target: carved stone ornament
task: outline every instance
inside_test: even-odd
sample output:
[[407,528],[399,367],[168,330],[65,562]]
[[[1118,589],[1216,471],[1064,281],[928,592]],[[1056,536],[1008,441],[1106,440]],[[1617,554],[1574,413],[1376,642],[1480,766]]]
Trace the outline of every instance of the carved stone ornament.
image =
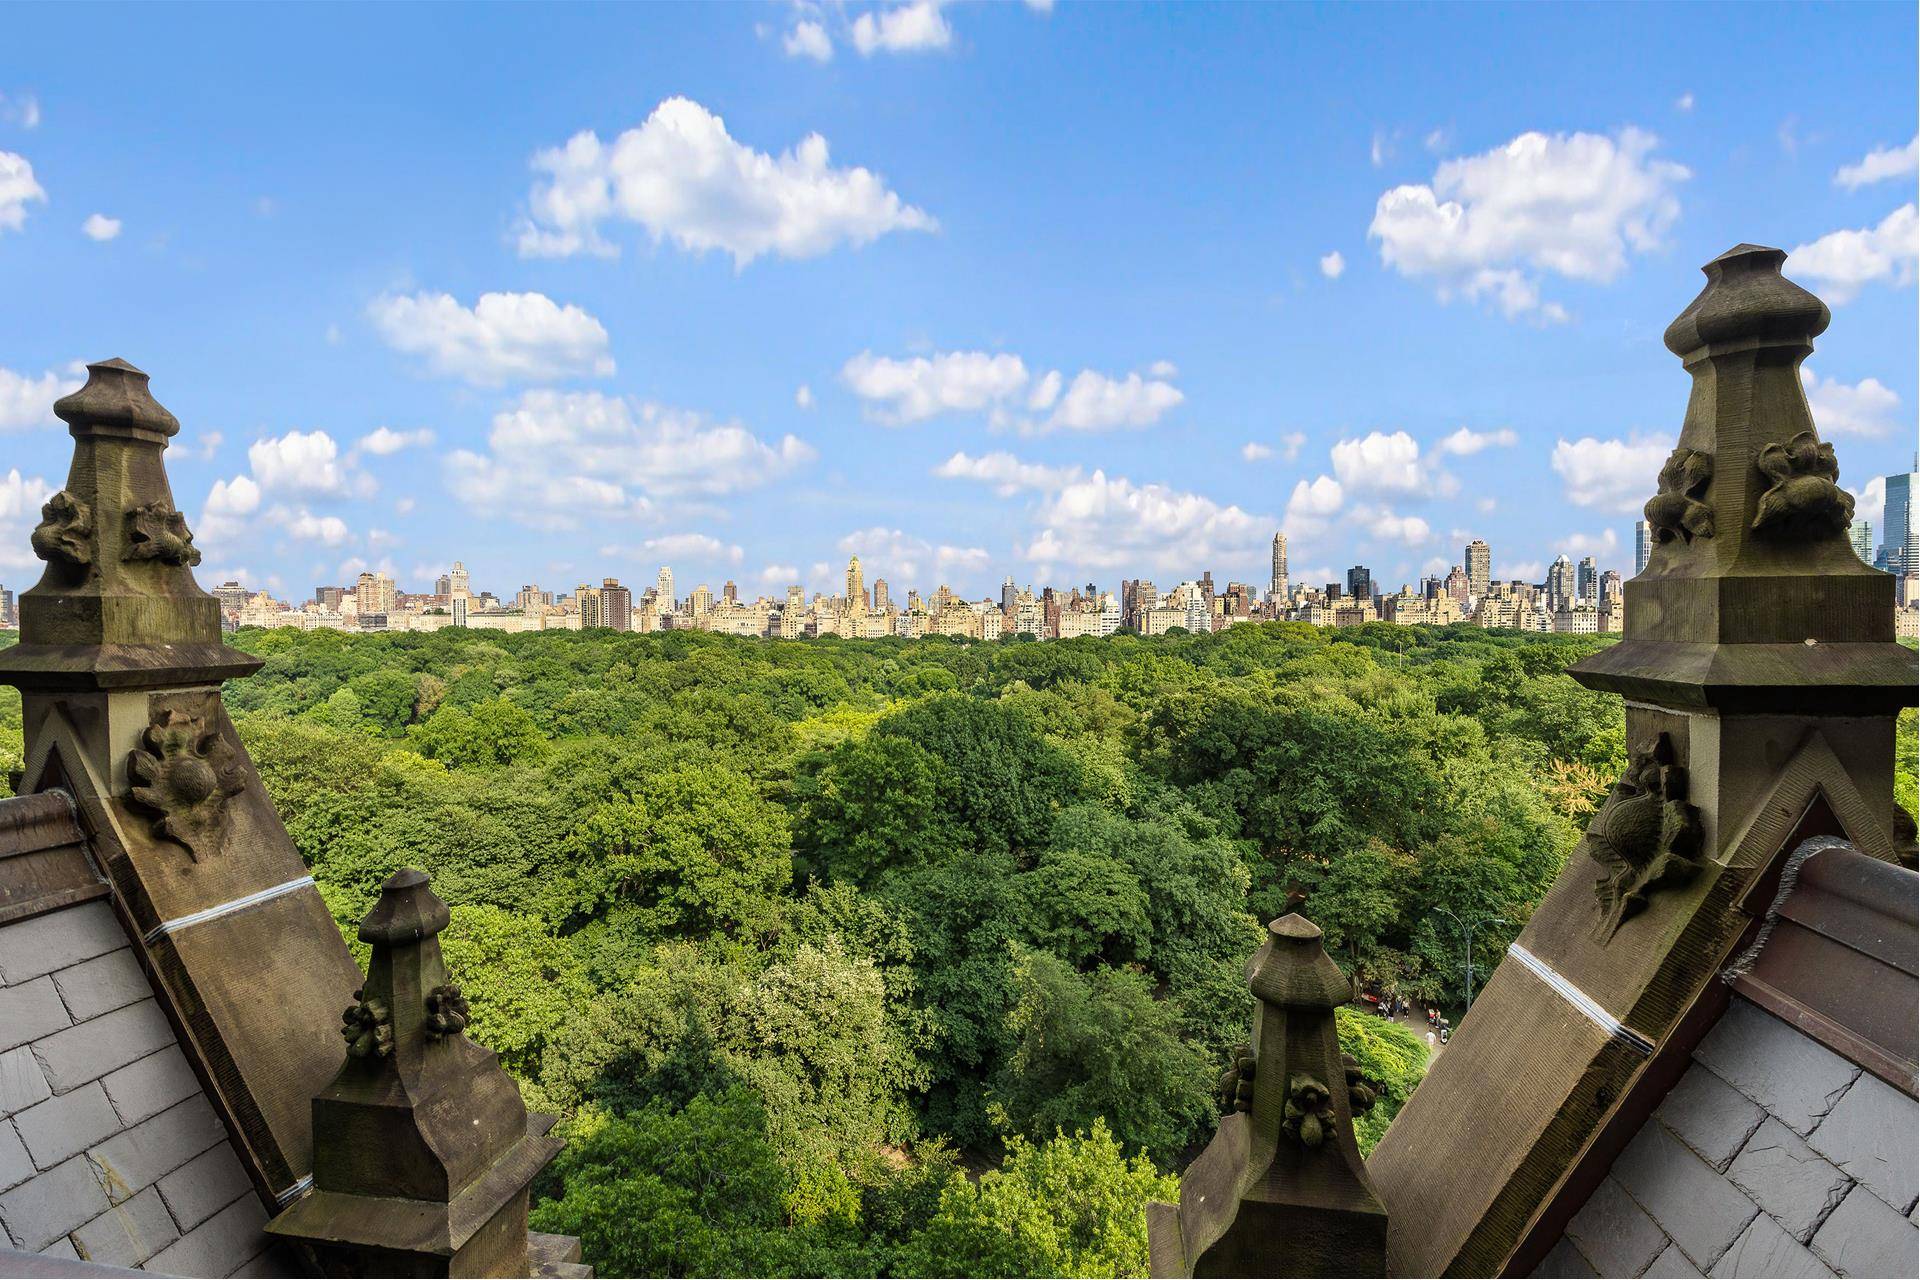
[[1231,1064],[1218,1080],[1215,1088],[1222,1113],[1239,1112],[1250,1112],[1253,1098],[1253,1083],[1256,1060],[1250,1042],[1245,1042],[1235,1050]]
[[85,568],[92,563],[95,531],[89,506],[63,490],[53,495],[42,507],[42,520],[32,533],[30,541],[36,555],[44,560],[76,568]]
[[1845,533],[1853,517],[1855,498],[1837,485],[1838,469],[1833,447],[1820,441],[1812,431],[1801,431],[1786,444],[1772,443],[1762,448],[1756,458],[1756,464],[1773,484],[1760,498],[1752,528],[1756,530],[1808,533]]
[[128,510],[125,517],[128,542],[124,556],[126,560],[158,560],[168,565],[191,567],[200,564],[202,554],[194,545],[184,517],[165,499]]
[[131,751],[128,770],[136,783],[129,797],[134,805],[155,815],[154,832],[184,845],[195,862],[217,851],[222,833],[228,799],[245,789],[245,776],[234,751],[211,719],[172,708],[157,714],[143,735],[144,746]]
[[1713,455],[1704,451],[1681,447],[1673,451],[1659,473],[1657,494],[1645,504],[1644,515],[1656,541],[1663,544],[1679,538],[1690,544],[1696,537],[1709,538],[1714,535],[1714,517],[1711,507],[1701,500],[1713,476]]
[[1595,883],[1602,914],[1594,934],[1603,943],[1611,939],[1623,922],[1644,908],[1649,895],[1657,889],[1685,884],[1702,868],[1703,831],[1697,809],[1686,803],[1687,772],[1676,764],[1671,736],[1662,732],[1650,746],[1635,752],[1606,802],[1588,827],[1585,841],[1605,872]]
[[461,1034],[470,1023],[470,1006],[457,985],[450,983],[433,989],[428,995],[426,1002],[427,1011],[426,1028],[428,1036],[435,1039]]
[[1365,1078],[1357,1061],[1350,1054],[1341,1054],[1351,1111],[1355,1115],[1367,1114],[1371,1110],[1378,1098],[1379,1084]]
[[383,1058],[390,1056],[393,1050],[393,1031],[391,1013],[380,1001],[367,998],[362,987],[353,993],[358,1003],[345,1009],[342,1015],[341,1035],[346,1042],[349,1056],[356,1059]]
[[1327,1086],[1310,1076],[1296,1073],[1290,1079],[1281,1129],[1307,1149],[1318,1149],[1332,1131],[1336,1117]]

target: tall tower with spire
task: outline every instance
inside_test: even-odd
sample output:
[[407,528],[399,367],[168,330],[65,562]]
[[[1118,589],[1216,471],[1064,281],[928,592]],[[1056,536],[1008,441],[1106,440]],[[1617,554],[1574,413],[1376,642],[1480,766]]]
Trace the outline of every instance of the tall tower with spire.
[[1273,537],[1271,549],[1271,568],[1270,597],[1277,600],[1286,597],[1288,584],[1288,542],[1286,534],[1282,531],[1276,531]]

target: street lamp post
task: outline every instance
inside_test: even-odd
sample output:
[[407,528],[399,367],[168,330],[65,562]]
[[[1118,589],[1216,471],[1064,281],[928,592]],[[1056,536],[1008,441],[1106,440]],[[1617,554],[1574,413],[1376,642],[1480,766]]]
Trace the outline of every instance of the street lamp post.
[[1465,945],[1465,1000],[1462,1011],[1463,1018],[1471,1003],[1473,980],[1472,945],[1473,930],[1482,926],[1494,923],[1511,923],[1503,917],[1495,916],[1464,922],[1458,916],[1444,908],[1436,906],[1432,909],[1450,918],[1461,931]]

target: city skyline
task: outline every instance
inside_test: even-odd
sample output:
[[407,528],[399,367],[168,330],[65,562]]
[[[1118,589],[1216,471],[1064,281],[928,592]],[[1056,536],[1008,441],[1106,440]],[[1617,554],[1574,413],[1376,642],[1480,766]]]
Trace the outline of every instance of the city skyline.
[[[1915,16],[1891,7],[1747,12],[1741,60],[1691,57],[1717,36],[1711,11],[1672,9],[1659,51],[1616,40],[1623,16],[1580,9],[1410,11],[1384,43],[1360,10],[915,5],[476,13],[456,33],[405,11],[385,52],[346,48],[340,30],[301,10],[127,12],[122,46],[82,57],[85,15],[21,10],[0,60],[0,290],[43,301],[0,317],[0,582],[31,582],[24,531],[64,474],[65,437],[48,411],[83,359],[131,358],[184,423],[168,463],[212,582],[239,575],[288,595],[374,566],[418,585],[456,558],[498,566],[502,582],[646,581],[658,564],[755,593],[832,590],[850,553],[887,578],[990,594],[1007,570],[1036,583],[1185,576],[1209,565],[1257,583],[1273,529],[1287,528],[1295,578],[1330,582],[1361,562],[1389,586],[1449,567],[1469,536],[1494,546],[1493,577],[1539,580],[1555,553],[1632,564],[1634,516],[1654,487],[1683,373],[1645,317],[1674,315],[1689,297],[1688,268],[1747,238],[1791,250],[1786,272],[1834,307],[1806,388],[1865,523],[1885,525],[1885,477],[1908,466],[1917,386],[1912,104],[1883,87],[1906,76]],[[508,49],[573,72],[543,94],[504,99],[470,74]],[[1595,52],[1578,67],[1536,65],[1531,49],[1572,43]],[[352,66],[351,107],[316,117],[288,104],[339,97]],[[1784,67],[1807,99],[1784,118],[1774,96]],[[876,14],[918,16],[879,39]]]

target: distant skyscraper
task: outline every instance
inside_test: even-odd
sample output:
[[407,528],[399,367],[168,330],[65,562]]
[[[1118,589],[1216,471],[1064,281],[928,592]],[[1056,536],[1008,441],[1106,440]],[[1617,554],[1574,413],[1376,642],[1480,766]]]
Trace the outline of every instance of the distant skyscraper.
[[1369,569],[1363,565],[1356,565],[1349,569],[1346,576],[1346,590],[1348,595],[1360,600],[1370,600],[1375,593],[1374,583]]
[[1635,576],[1644,572],[1650,557],[1652,541],[1649,524],[1643,519],[1636,522],[1635,529]]
[[862,570],[859,558],[855,555],[851,557],[846,573],[846,597],[849,607],[864,612],[867,602],[865,594]]
[[448,576],[449,597],[457,597],[471,594],[470,585],[470,576],[462,562],[455,561]]
[[1597,601],[1598,585],[1598,572],[1595,557],[1587,556],[1580,560],[1577,567],[1576,588],[1579,600],[1586,603],[1593,603]]
[[1017,601],[1018,592],[1013,577],[1009,574],[1003,582],[1001,590],[1001,605],[1003,612],[1011,613],[1014,609]]
[[872,611],[876,613],[885,613],[890,609],[891,605],[887,580],[883,578],[876,578],[873,583],[872,594]]
[[13,591],[0,585],[0,629],[17,629],[15,596]]
[[1874,561],[1873,529],[1872,522],[1864,520],[1854,520],[1849,529],[1849,540],[1856,554],[1863,562],[1872,565]]
[[1287,591],[1288,579],[1288,541],[1284,532],[1277,531],[1273,537],[1271,551],[1271,575],[1270,592],[1275,597],[1284,597]]
[[216,587],[212,593],[220,602],[223,613],[237,616],[248,600],[250,592],[235,580],[229,580]]
[[1551,612],[1567,607],[1575,595],[1577,587],[1577,579],[1575,567],[1569,558],[1563,554],[1556,558],[1549,568],[1547,578],[1547,609]]
[[618,631],[630,631],[632,627],[631,591],[615,578],[609,577],[604,579],[599,591],[600,601],[600,625]]
[[658,572],[656,588],[660,611],[667,613],[675,612],[676,607],[676,598],[674,594],[674,580],[670,567],[663,566]]
[[1489,545],[1484,540],[1476,539],[1468,544],[1465,550],[1466,569],[1470,591],[1475,599],[1485,598],[1489,590],[1491,578],[1491,558]]
[[[1916,522],[1912,505],[1914,482],[1919,476],[1911,472],[1906,474],[1886,476],[1885,481],[1884,541],[1885,569],[1901,577],[1920,572],[1920,522]],[[1920,468],[1920,458],[1916,458],[1916,468]]]
[[726,580],[723,585],[722,598],[726,604],[733,605],[738,603],[738,595],[737,584],[732,580]]

